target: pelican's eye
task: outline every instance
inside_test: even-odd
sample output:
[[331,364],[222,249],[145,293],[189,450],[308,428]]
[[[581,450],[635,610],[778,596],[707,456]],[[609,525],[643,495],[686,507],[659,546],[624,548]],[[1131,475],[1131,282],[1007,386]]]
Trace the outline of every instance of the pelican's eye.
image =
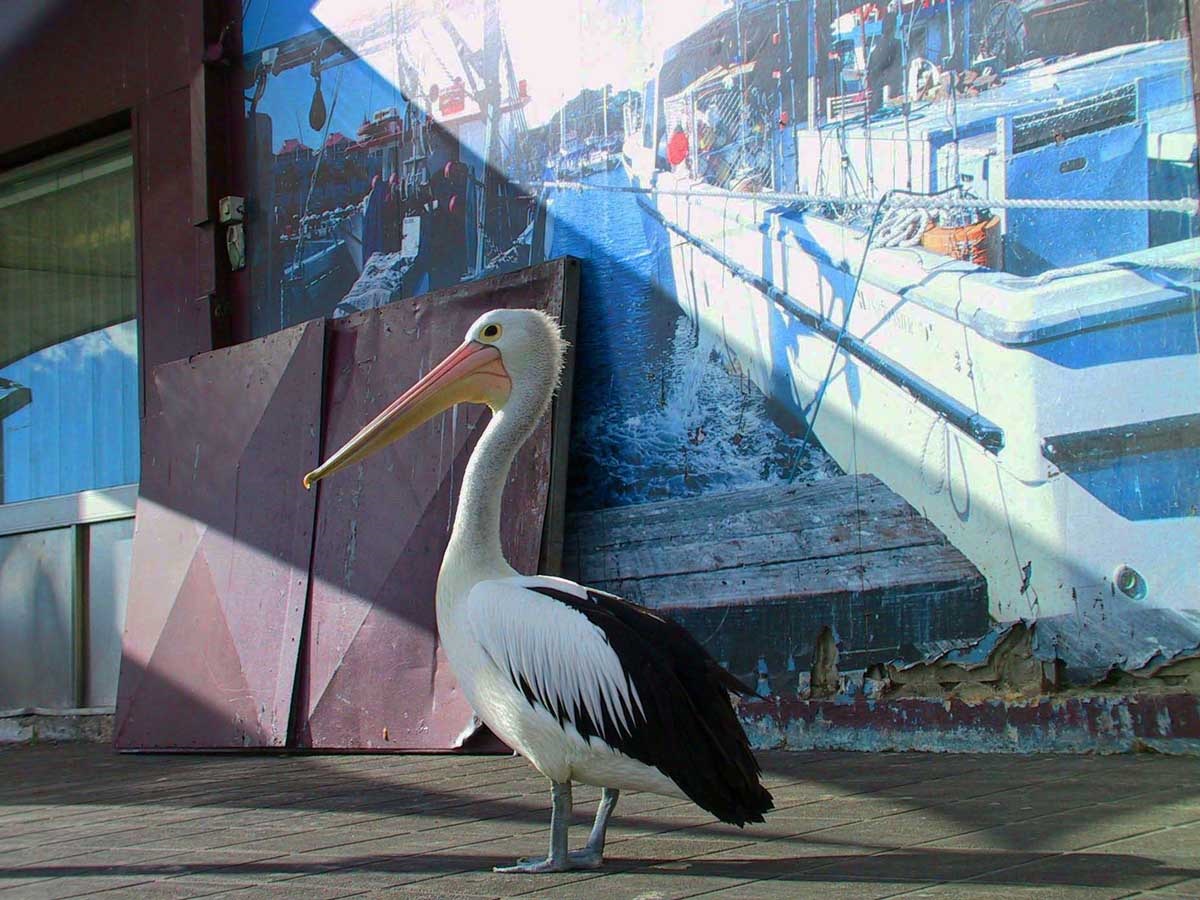
[[490,343],[494,342],[499,339],[502,329],[500,325],[495,323],[491,323],[484,327],[479,334],[481,340]]

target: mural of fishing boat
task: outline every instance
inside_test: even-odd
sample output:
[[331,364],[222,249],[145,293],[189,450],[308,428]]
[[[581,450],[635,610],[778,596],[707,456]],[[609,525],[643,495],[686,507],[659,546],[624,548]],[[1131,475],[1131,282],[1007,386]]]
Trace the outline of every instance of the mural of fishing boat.
[[[308,150],[295,138],[287,139],[275,156],[273,193],[277,224],[276,247],[285,258],[281,268],[278,326],[380,302],[379,284],[358,284],[361,278],[387,272],[387,299],[408,296],[539,261],[544,253],[536,194],[528,189],[536,167],[523,142],[528,129],[523,111],[530,99],[526,83],[517,78],[497,16],[489,17],[481,48],[471,47],[445,14],[375,18],[335,35],[320,28],[251,53],[246,66],[255,84],[250,116],[274,77],[307,66],[315,83],[308,124],[327,135],[316,150]],[[373,54],[391,58],[394,72],[379,88],[393,97],[390,105],[367,110],[354,138],[330,130],[334,109],[352,101],[340,96],[336,70]],[[436,31],[454,50],[453,67],[440,56],[441,73],[420,72],[405,40],[419,28]],[[326,104],[322,75],[334,84]],[[387,258],[372,268],[368,264],[377,253]]]
[[[1193,643],[1200,632],[1195,600],[1200,593],[1200,494],[1193,474],[1200,458],[1200,354],[1197,339],[1200,244],[1196,227],[1196,141],[1187,41],[1141,39],[1053,59],[997,48],[994,35],[1028,23],[1030,11],[1052,12],[1052,4],[944,3],[842,6],[851,19],[818,20],[817,3],[737,3],[665,53],[626,115],[624,160],[644,214],[644,228],[670,257],[674,299],[691,318],[717,336],[765,394],[808,419],[813,435],[845,471],[875,474],[933,522],[986,576],[994,619],[1040,619],[1042,634],[1063,637],[1053,652],[1076,666],[1113,664],[1117,629],[1145,657]],[[928,69],[901,71],[900,90],[872,100],[866,77],[873,42],[888,33],[901,47],[918,25],[954,52],[921,56]],[[970,17],[995,29],[991,45],[971,41]],[[861,46],[854,80],[843,77],[858,50],[842,43],[853,30]],[[724,43],[734,52],[701,52]]]

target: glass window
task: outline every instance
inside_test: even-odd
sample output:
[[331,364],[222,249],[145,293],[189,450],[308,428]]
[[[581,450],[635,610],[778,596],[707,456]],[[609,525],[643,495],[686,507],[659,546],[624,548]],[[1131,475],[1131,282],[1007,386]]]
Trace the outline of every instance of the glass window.
[[0,630],[4,643],[0,658],[0,710],[30,706],[68,708],[76,706],[73,659],[73,540],[71,527],[0,537]]
[[132,159],[127,140],[104,142],[18,170],[0,178],[0,353],[0,502],[6,503],[134,482],[138,476],[138,381]]

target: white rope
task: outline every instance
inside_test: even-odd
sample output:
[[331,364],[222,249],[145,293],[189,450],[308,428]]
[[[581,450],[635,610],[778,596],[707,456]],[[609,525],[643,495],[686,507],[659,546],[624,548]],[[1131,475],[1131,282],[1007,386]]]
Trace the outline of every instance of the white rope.
[[[1170,200],[1124,200],[1013,198],[1003,200],[968,197],[894,195],[887,203],[889,208],[922,208],[1061,209],[1107,211],[1123,211],[1140,210],[1160,212],[1172,212],[1193,216],[1200,215],[1200,200],[1193,198]],[[855,206],[872,207],[878,203],[877,199],[852,198],[830,195],[763,191],[753,192],[726,190],[691,190],[629,187],[578,182],[547,181],[542,183],[543,188],[571,191],[588,190],[645,195],[675,196],[689,198],[709,198],[719,200],[742,199],[773,203],[825,204],[832,203]]]
[[931,216],[927,209],[905,209],[901,207],[890,208],[879,229],[876,239],[876,246],[885,247],[909,247],[918,245],[922,235],[930,224]]

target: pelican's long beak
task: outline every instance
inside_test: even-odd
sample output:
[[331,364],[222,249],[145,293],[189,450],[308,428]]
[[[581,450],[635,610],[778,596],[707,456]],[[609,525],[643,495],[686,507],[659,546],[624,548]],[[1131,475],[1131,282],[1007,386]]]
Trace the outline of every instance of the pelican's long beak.
[[495,410],[507,400],[513,384],[496,348],[476,341],[468,341],[459,347],[389,406],[316,469],[304,476],[303,483],[307,490],[315,482],[368,456],[411,431],[434,416],[459,403],[466,402],[486,403]]

